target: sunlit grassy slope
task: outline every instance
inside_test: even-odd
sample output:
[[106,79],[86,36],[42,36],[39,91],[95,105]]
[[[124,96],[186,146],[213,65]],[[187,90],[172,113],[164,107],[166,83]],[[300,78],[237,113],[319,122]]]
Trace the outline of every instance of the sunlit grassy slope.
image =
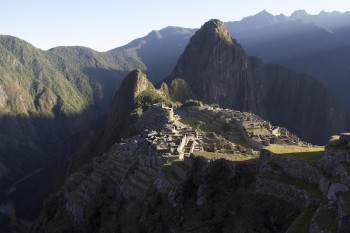
[[244,156],[228,154],[216,153],[203,151],[199,151],[192,154],[195,156],[200,156],[210,160],[224,159],[232,161],[251,161],[256,160],[259,158],[255,156]]
[[322,146],[310,146],[286,145],[271,144],[265,148],[273,153],[293,158],[307,162],[311,164],[315,164],[318,160],[322,158],[323,150],[324,152],[324,147]]
[[132,69],[143,66],[139,62],[133,59],[132,55],[126,54],[100,53],[84,47],[60,47],[45,51],[36,48],[30,44],[17,38],[9,36],[0,36],[0,114],[6,114],[28,116],[43,116],[48,117],[53,116],[58,113],[62,113],[68,115],[78,114],[91,106],[101,109],[107,109],[112,98],[123,77]]

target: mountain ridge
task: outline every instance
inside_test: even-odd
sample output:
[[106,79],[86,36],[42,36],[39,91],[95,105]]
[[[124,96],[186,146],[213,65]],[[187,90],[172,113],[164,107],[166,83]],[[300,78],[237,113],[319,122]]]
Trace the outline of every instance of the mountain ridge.
[[[58,47],[45,51],[35,48],[25,41],[4,36],[0,36],[0,108],[2,132],[0,136],[3,140],[0,145],[1,149],[0,160],[1,176],[12,184],[41,168],[43,161],[48,159],[49,151],[61,144],[57,144],[56,139],[67,143],[67,135],[71,136],[75,133],[79,133],[90,121],[106,111],[113,98],[114,93],[122,78],[131,70],[138,68],[150,73],[149,77],[155,83],[170,73],[166,69],[171,69],[185,47],[191,35],[196,29],[182,29],[178,27],[168,27],[163,30],[154,31],[149,34],[151,42],[141,38],[136,44],[137,48],[114,50],[105,53],[97,52],[91,49],[78,46],[66,47]],[[168,89],[169,95],[180,95],[190,97],[198,97],[198,91],[195,95],[190,84],[179,77],[168,84],[162,86],[164,90]],[[326,36],[319,40],[323,43],[333,36],[340,34],[339,40],[346,46],[347,29],[343,28],[332,31],[328,31],[321,27],[316,27],[314,23],[308,23],[307,26]],[[247,93],[246,100],[241,101],[241,109],[251,109],[266,117],[268,110],[257,108],[262,100],[251,93]],[[332,95],[321,85],[315,85],[319,88],[318,95],[324,95],[323,104],[333,107],[334,101]],[[337,121],[335,115],[341,115],[338,107],[334,107],[334,113],[322,112],[325,122],[329,119],[329,124],[342,124],[342,120]],[[253,58],[242,57],[240,66],[244,70],[245,62],[260,71],[263,63]],[[272,75],[285,72],[287,76],[294,73],[278,66],[268,65],[264,73]],[[276,122],[283,125],[294,120],[287,117],[270,116],[270,120],[282,119],[287,122]],[[319,129],[325,125],[308,125],[303,118],[305,126],[304,130]],[[336,60],[346,68],[346,50],[342,56]],[[147,98],[157,94],[156,98],[160,98],[160,93],[150,89],[146,96],[140,96]],[[177,45],[159,53],[159,42],[163,43],[164,48],[170,45]],[[67,154],[57,164],[65,166],[70,158]],[[225,34],[217,36],[224,39],[223,44],[231,43],[229,38]],[[300,68],[300,64],[295,64],[291,61],[281,61],[293,67]],[[278,100],[284,93],[275,91],[273,100]],[[208,100],[219,98],[219,88],[212,97],[208,94]],[[345,79],[340,83],[344,94],[346,91],[347,83]],[[25,216],[30,219],[34,213],[24,213],[19,210],[20,216]],[[237,50],[245,48],[244,42],[240,45],[232,41]],[[11,166],[19,158],[28,163]],[[312,60],[320,54],[312,54],[303,61]],[[154,52],[146,59],[139,59],[140,53],[146,58],[149,51]],[[108,148],[113,141],[105,141],[103,148]],[[329,54],[336,58],[338,53],[327,53],[322,57],[328,57]],[[176,71],[181,76],[183,69],[179,66]],[[141,51],[146,46],[148,50],[143,55]],[[304,88],[293,84],[292,89]],[[276,105],[274,101],[268,101],[268,105]],[[174,91],[175,86],[180,87],[181,91]],[[290,128],[298,133],[295,125]],[[170,62],[164,58],[164,54],[170,58]],[[291,106],[298,104],[286,101]],[[24,190],[18,187],[17,194]],[[283,20],[283,16],[277,16],[278,20]],[[21,197],[16,200],[29,201]],[[295,25],[302,25],[299,19]],[[316,118],[320,116],[313,115],[309,118]],[[4,156],[12,154],[13,158]],[[221,93],[228,95],[229,91]],[[315,86],[310,82],[309,87]],[[113,140],[121,136],[116,135]],[[208,85],[206,90],[211,90]],[[26,151],[25,155],[20,151]],[[259,91],[258,85],[255,90]],[[204,94],[212,91],[205,91]]]
[[[265,11],[235,22],[230,21],[225,23],[230,33],[242,46],[249,55],[258,57],[266,63],[279,64],[308,74],[327,84],[331,89],[343,106],[350,112],[350,107],[349,102],[345,100],[350,98],[345,87],[349,85],[347,75],[349,72],[343,63],[348,60],[348,50],[349,46],[348,39],[350,19],[346,20],[350,16],[350,12],[339,13],[335,12],[331,13],[322,13],[315,15],[311,15],[307,14],[307,19],[295,17],[297,12],[293,16],[277,15],[275,16]],[[171,72],[182,52],[189,41],[189,39],[197,29],[190,31],[186,28],[187,33],[175,39],[165,37],[161,40],[166,40],[171,41],[168,46],[173,46],[171,51],[168,47],[166,52],[163,53],[164,48],[155,44],[149,52],[141,47],[136,50],[135,45],[128,44],[118,48],[122,50],[127,48],[133,50],[136,54],[143,55],[139,57],[152,57],[154,52],[151,51],[157,51],[157,60],[161,61],[160,64],[164,71],[157,70],[156,63],[149,58],[143,60],[147,68],[146,72],[153,83],[158,83]],[[263,29],[256,26],[261,24],[265,21]],[[143,37],[138,40],[143,40],[147,44],[147,37]],[[264,18],[261,20],[253,19],[258,16]],[[182,43],[179,47],[172,45]],[[245,23],[248,19],[252,23]],[[332,59],[325,59],[328,57],[332,57]]]
[[[174,69],[171,80],[179,78],[185,80],[196,95],[197,99],[209,103],[216,103],[223,107],[232,108],[245,111],[250,111],[272,121],[272,123],[285,126],[304,138],[315,143],[321,143],[326,141],[331,133],[335,133],[345,128],[345,114],[336,102],[332,95],[323,84],[308,76],[277,65],[265,65],[259,59],[247,56],[242,48],[235,40],[220,36],[223,23],[217,24],[212,20],[203,25],[192,38]],[[316,132],[319,127],[312,124],[325,125],[321,131]],[[212,30],[213,26],[217,26],[217,30]],[[296,124],[293,119],[300,119]],[[327,111],[332,108],[335,113]],[[302,114],[309,109],[308,114]],[[307,116],[309,113],[312,117]]]
[[[28,42],[12,36],[0,36],[0,124],[1,128],[0,159],[2,170],[0,179],[2,184],[0,192],[3,206],[9,203],[14,206],[18,220],[32,221],[38,215],[43,198],[60,184],[64,170],[69,160],[68,151],[77,146],[72,143],[66,143],[76,134],[88,127],[89,122],[101,115],[106,111],[122,78],[131,66],[142,66],[142,64],[133,61],[132,57],[126,53],[121,53],[120,58],[116,59],[109,54],[99,53],[90,49],[81,47],[63,48],[56,48],[49,51],[45,51],[36,48]],[[63,145],[68,147],[62,150]],[[86,134],[79,137],[84,138]],[[30,189],[32,194],[28,195]],[[23,182],[17,182],[23,179]]]

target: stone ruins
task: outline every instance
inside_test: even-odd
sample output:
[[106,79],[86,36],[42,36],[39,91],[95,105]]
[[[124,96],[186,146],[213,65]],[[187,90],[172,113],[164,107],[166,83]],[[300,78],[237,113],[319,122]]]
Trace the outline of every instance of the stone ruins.
[[237,127],[244,138],[251,146],[257,149],[261,149],[272,144],[302,145],[304,146],[311,145],[307,143],[302,141],[295,135],[291,133],[285,128],[276,126],[272,126],[270,122],[264,120],[258,116],[252,113],[238,111],[230,109],[214,108],[206,105],[202,107],[193,106],[181,109],[179,113],[184,116],[188,117],[192,117],[197,116],[202,113],[209,114],[213,115],[214,114],[218,117],[224,122],[234,127]]

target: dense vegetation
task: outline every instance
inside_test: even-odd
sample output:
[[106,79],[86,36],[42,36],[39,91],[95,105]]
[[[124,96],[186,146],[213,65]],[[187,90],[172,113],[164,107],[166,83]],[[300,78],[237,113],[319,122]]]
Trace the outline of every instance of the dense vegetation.
[[[79,47],[61,47],[43,51],[20,39],[9,36],[0,36],[0,145],[0,166],[4,172],[0,176],[2,185],[0,193],[6,193],[13,184],[25,177],[30,176],[25,181],[18,184],[15,191],[3,201],[15,203],[17,218],[21,219],[32,220],[37,216],[43,198],[56,187],[60,184],[69,155],[87,135],[76,134],[87,127],[90,122],[106,112],[122,79],[128,71],[136,66],[142,68],[143,64],[133,59],[133,55],[123,52],[110,54],[97,52],[87,48]],[[73,141],[70,138],[75,134]],[[30,189],[33,193],[28,195]],[[64,142],[65,147],[61,147]]]

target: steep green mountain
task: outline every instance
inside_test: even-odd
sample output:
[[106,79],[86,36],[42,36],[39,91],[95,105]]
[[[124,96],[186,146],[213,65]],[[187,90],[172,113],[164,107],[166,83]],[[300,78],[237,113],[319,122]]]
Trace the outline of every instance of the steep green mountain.
[[[59,182],[68,159],[69,151],[78,145],[69,142],[72,136],[87,127],[89,122],[105,113],[112,100],[113,95],[126,73],[133,67],[143,67],[142,63],[134,59],[132,53],[118,52],[113,54],[101,53],[82,47],[60,47],[45,51],[36,48],[24,41],[10,36],[0,36],[0,182],[0,209],[9,203],[15,207],[17,219],[33,220],[37,215],[43,199]],[[78,140],[75,136],[76,142],[81,141],[87,135],[80,135]]]
[[170,83],[181,78],[190,88],[194,96],[186,96],[182,93],[177,93],[181,100],[194,97],[207,103],[217,103],[226,108],[232,108],[255,113],[269,120],[274,124],[288,127],[293,132],[308,141],[321,144],[325,142],[331,134],[344,130],[346,126],[346,116],[329,90],[320,82],[307,75],[276,65],[266,65],[259,59],[246,55],[242,47],[232,38],[222,22],[215,20],[211,20],[195,33],[178,62],[171,77],[166,81]]
[[106,151],[116,142],[125,137],[138,133],[138,131],[135,127],[135,123],[147,108],[153,104],[161,102],[166,103],[170,103],[170,100],[162,94],[162,91],[156,89],[143,72],[139,69],[131,72],[125,77],[114,97],[109,111],[100,123],[99,129],[94,131],[92,137],[84,144],[82,148],[73,155],[73,159],[70,165],[69,172],[73,172],[90,159],[100,155]]

